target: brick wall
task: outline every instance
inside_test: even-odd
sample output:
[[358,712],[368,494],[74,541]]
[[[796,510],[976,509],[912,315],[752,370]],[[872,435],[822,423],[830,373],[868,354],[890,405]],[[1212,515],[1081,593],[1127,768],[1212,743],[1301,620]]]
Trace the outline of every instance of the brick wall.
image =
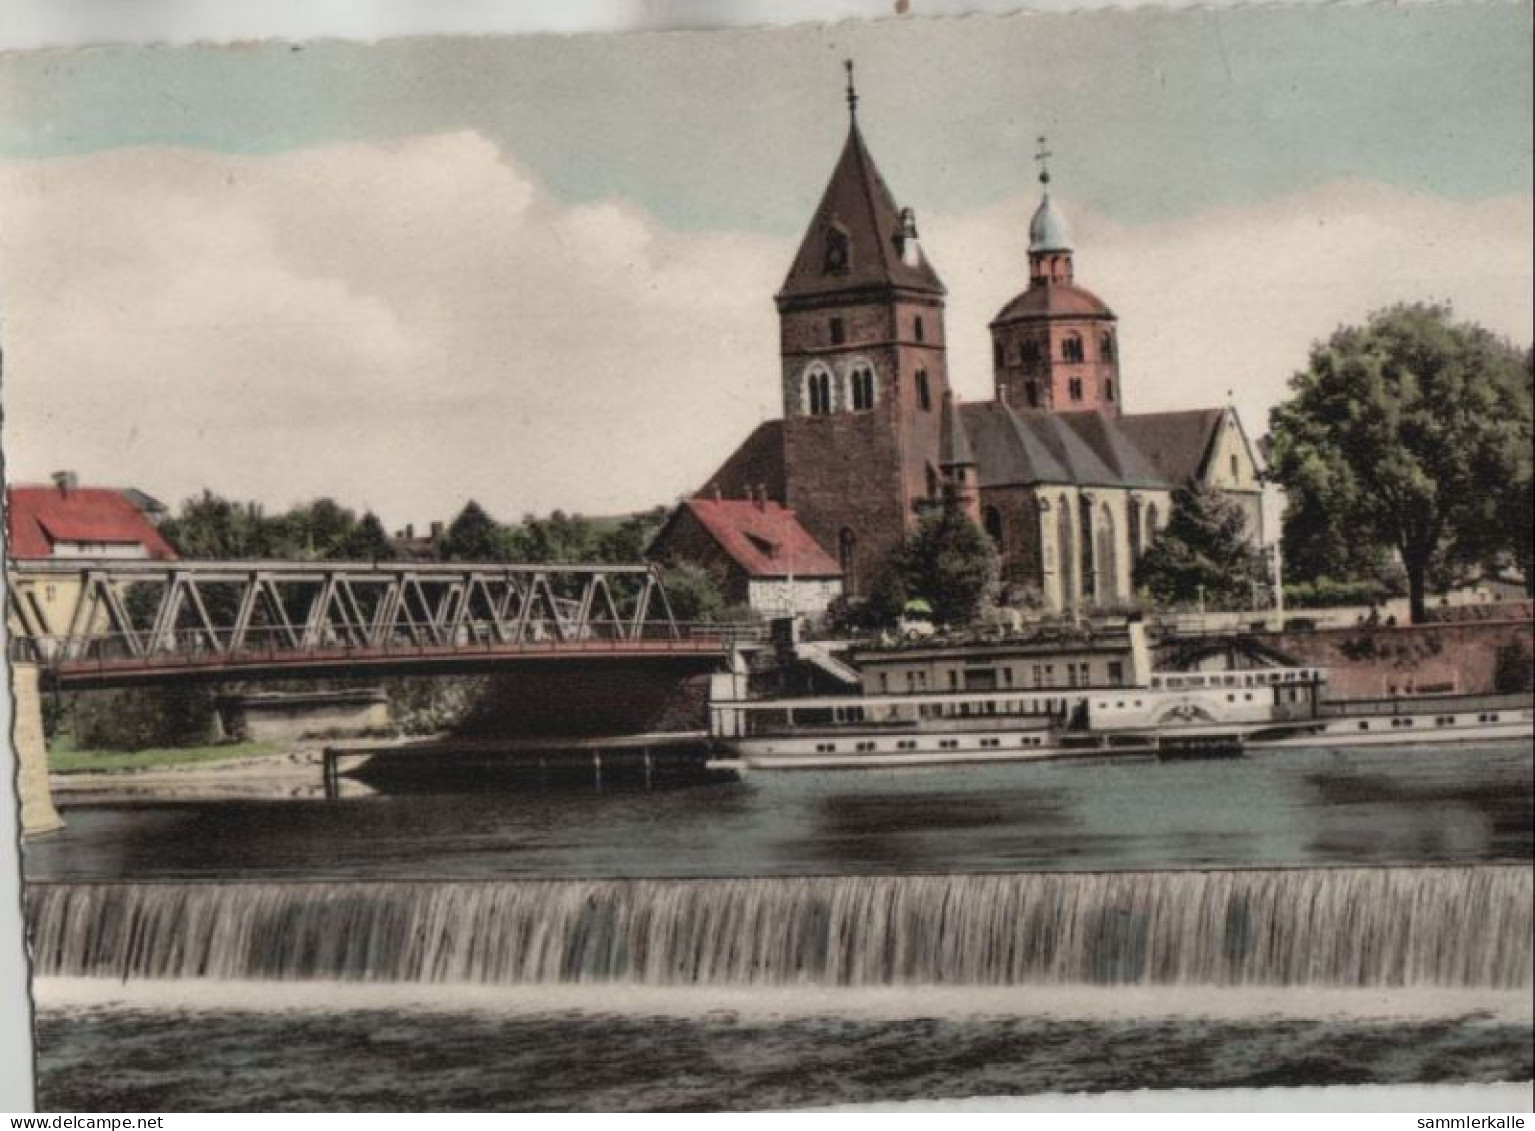
[[1529,678],[1532,621],[1531,620],[1394,627],[1354,628],[1268,634],[1259,638],[1302,662],[1330,669],[1329,696],[1335,698],[1367,698],[1439,688],[1465,693],[1488,693],[1494,691],[1500,650],[1523,647],[1525,674]]

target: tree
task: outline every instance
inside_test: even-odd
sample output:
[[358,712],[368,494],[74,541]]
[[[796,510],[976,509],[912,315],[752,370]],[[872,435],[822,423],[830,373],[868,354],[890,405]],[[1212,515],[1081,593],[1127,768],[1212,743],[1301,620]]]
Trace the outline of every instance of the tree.
[[721,580],[708,570],[692,563],[680,562],[666,567],[662,580],[668,605],[675,620],[683,623],[725,620],[728,603]]
[[395,548],[378,517],[370,511],[364,514],[361,520],[347,533],[338,546],[338,557],[354,561],[386,561],[395,559]]
[[899,596],[901,605],[914,598],[927,601],[938,624],[954,626],[966,624],[975,619],[983,603],[996,587],[999,571],[996,549],[985,533],[956,506],[948,505],[925,514],[894,556],[893,571],[884,575],[876,589],[880,606],[889,609]]
[[273,556],[273,529],[259,504],[234,502],[205,489],[201,495],[184,501],[177,515],[167,518],[161,531],[183,558],[215,560],[256,559]]
[[1425,619],[1427,582],[1437,562],[1479,563],[1530,544],[1530,512],[1520,507],[1520,490],[1528,493],[1531,434],[1529,365],[1514,348],[1477,325],[1454,322],[1448,307],[1418,304],[1393,307],[1372,315],[1363,327],[1345,327],[1312,349],[1308,368],[1291,378],[1292,397],[1271,413],[1272,474],[1290,493],[1291,511],[1286,520],[1286,545],[1298,553],[1290,563],[1313,576],[1350,577],[1358,569],[1360,557],[1386,548],[1397,553],[1406,573],[1413,621]]
[[439,544],[438,550],[442,560],[479,561],[495,561],[504,559],[506,544],[504,531],[475,500],[470,500],[452,521]]
[[1244,604],[1250,599],[1254,586],[1264,584],[1265,576],[1262,559],[1252,544],[1242,508],[1216,488],[1201,483],[1175,491],[1168,523],[1156,536],[1134,568],[1135,587],[1146,589],[1159,605],[1174,605],[1201,599],[1225,606]]

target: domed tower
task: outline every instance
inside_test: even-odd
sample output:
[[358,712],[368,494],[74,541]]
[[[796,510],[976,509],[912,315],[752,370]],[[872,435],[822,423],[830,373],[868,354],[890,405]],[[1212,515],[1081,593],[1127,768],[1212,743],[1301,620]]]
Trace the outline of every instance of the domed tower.
[[840,562],[847,594],[862,595],[915,521],[922,506],[941,497],[941,416],[949,386],[946,361],[943,284],[922,251],[912,210],[899,207],[867,149],[856,116],[857,99],[849,65],[847,140],[776,302],[780,318],[786,499],[807,531]]
[[1047,150],[1041,137],[1038,158],[1044,194],[1029,226],[1029,282],[1027,288],[1008,303],[991,323],[996,397],[1018,410],[1095,411],[1120,415],[1122,392],[1119,381],[1116,315],[1096,296],[1074,282],[1073,243],[1067,223],[1050,198]]

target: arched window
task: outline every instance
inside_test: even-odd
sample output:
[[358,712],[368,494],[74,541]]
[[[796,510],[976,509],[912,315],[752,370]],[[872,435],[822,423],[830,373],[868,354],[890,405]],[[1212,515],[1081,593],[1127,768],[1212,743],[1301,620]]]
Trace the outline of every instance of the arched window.
[[1112,332],[1106,331],[1102,333],[1100,340],[1100,355],[1103,361],[1113,361],[1115,354],[1115,341]]
[[1100,603],[1111,604],[1119,599],[1117,537],[1116,525],[1113,514],[1107,503],[1100,506],[1096,553],[1097,596]]
[[995,506],[987,506],[983,512],[983,524],[985,531],[999,552],[1004,549],[1004,541],[1003,520],[1000,512]]
[[844,593],[849,596],[857,596],[858,590],[856,564],[857,546],[857,535],[849,528],[843,527],[838,536],[838,561],[843,577]]
[[1240,463],[1238,455],[1234,453],[1230,457],[1230,471],[1231,477],[1234,483],[1240,481]]
[[842,317],[832,317],[829,321],[829,336],[832,345],[843,345],[846,341],[846,331],[845,322]]
[[1075,607],[1077,598],[1075,579],[1076,570],[1075,539],[1075,524],[1070,499],[1064,494],[1059,497],[1057,509],[1057,570],[1060,598],[1060,609],[1065,610]]
[[929,383],[928,372],[924,369],[919,369],[916,374],[916,384],[918,400],[921,411],[931,411],[931,392]]
[[828,415],[832,410],[832,378],[830,372],[821,364],[815,363],[807,370],[804,380],[804,397],[805,411],[810,415]]
[[1115,397],[1114,380],[1111,378],[1106,378],[1104,383],[1105,399],[1108,401],[1113,401]]
[[1040,358],[1040,343],[1034,339],[1027,339],[1020,344],[1020,362],[1025,365],[1030,365],[1038,362]]
[[1083,386],[1081,377],[1073,377],[1068,379],[1068,395],[1070,400],[1074,402],[1080,402],[1083,398]]
[[873,370],[865,364],[852,368],[850,375],[852,407],[854,411],[869,411],[874,407],[875,397],[875,383]]
[[1080,335],[1073,333],[1062,339],[1062,358],[1067,361],[1074,362],[1081,362],[1084,358],[1083,343]]
[[921,343],[925,341],[925,329],[923,317],[920,315],[916,315],[914,323],[914,334],[916,342]]

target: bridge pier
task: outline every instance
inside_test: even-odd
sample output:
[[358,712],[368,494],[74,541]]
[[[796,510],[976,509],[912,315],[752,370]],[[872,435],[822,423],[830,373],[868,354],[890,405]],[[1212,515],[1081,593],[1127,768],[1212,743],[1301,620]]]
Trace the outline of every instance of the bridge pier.
[[13,698],[12,740],[18,763],[15,779],[20,805],[22,835],[25,840],[61,829],[64,824],[54,805],[49,782],[46,740],[44,734],[39,671],[35,664],[17,662],[11,665]]

